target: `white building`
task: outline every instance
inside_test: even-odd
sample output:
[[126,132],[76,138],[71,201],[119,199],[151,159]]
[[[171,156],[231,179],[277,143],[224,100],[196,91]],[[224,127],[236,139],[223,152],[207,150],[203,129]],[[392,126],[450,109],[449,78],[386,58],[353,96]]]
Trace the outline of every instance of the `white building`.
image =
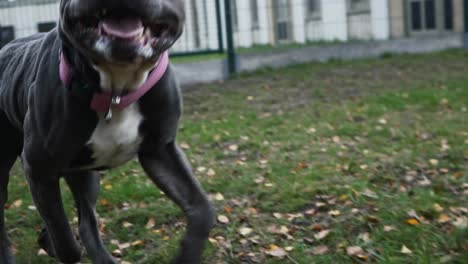
[[[250,47],[254,45],[261,45],[285,43],[303,43],[319,41],[377,40],[383,40],[395,37],[418,36],[426,34],[438,34],[448,31],[462,32],[464,27],[463,0],[230,0],[233,16],[234,38],[236,47]],[[53,27],[58,18],[58,0],[0,0],[0,36],[3,44],[13,38],[26,36],[39,31],[46,31]],[[222,29],[225,29],[224,12],[224,0],[186,0],[187,23],[185,32],[172,50],[186,52],[208,50],[215,50],[219,48],[218,27],[216,16],[216,1],[220,4]]]

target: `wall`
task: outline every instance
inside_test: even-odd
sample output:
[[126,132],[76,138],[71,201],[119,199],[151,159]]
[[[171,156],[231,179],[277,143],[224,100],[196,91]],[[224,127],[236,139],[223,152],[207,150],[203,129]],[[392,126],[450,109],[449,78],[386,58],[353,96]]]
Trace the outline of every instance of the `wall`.
[[33,5],[22,5],[14,7],[4,8],[0,8],[0,16],[1,20],[0,22],[2,26],[9,26],[11,25],[15,27],[15,37],[24,37],[38,32],[37,27],[37,23],[48,22],[54,22],[58,21],[58,17],[59,9],[58,3],[51,3],[53,4]]
[[346,9],[346,4],[345,0],[322,0],[322,8],[323,34],[322,40],[333,41],[335,40],[346,41],[348,38],[347,22]]
[[350,40],[360,39],[361,40],[368,40],[373,38],[371,15],[370,13],[360,13],[358,14],[352,14],[348,15],[348,36]]
[[389,1],[395,1],[393,0],[370,0],[371,12],[371,22],[370,22],[372,29],[372,35],[373,39],[382,40],[388,39],[390,36],[390,23],[389,18],[390,20],[389,7]]
[[464,14],[464,0],[452,0],[455,2],[453,3],[454,9],[454,31],[457,32],[464,32],[465,27],[464,24],[465,15],[467,15],[468,17],[468,14]]
[[393,38],[398,38],[406,36],[405,23],[405,17],[404,0],[390,0],[389,2],[390,24],[390,36]]
[[[256,54],[244,55],[239,55],[240,71],[254,71],[265,67],[278,68],[296,64],[311,62],[315,61],[324,62],[333,59],[348,59],[371,58],[380,56],[389,53],[401,54],[410,53],[422,53],[462,47],[464,42],[459,34],[453,33],[440,36],[434,36],[378,41],[336,44],[324,46],[309,46],[285,51],[265,52]],[[212,60],[210,61],[205,61],[174,65],[180,83],[184,86],[190,86],[199,83],[213,82],[217,81],[224,80],[226,76],[225,63],[223,60]]]

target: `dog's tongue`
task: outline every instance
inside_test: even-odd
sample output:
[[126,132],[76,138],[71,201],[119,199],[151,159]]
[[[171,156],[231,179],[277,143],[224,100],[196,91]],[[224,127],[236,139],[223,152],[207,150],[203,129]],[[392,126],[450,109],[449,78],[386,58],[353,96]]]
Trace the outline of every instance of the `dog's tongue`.
[[144,28],[141,19],[137,18],[129,18],[115,19],[107,18],[102,21],[102,28],[107,34],[115,37],[127,39],[131,39],[140,36],[144,32]]

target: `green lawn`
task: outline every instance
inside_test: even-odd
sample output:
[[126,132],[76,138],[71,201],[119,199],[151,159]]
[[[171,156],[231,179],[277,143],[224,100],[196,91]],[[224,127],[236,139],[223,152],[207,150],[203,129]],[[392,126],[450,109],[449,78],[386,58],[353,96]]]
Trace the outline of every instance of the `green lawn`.
[[[455,50],[439,53],[422,55],[388,56],[381,59],[307,64],[279,70],[265,70],[252,74],[241,75],[230,81],[190,88],[185,91],[185,106],[179,139],[204,187],[214,200],[221,221],[213,231],[206,252],[205,263],[302,263],[468,263],[468,111],[468,51]],[[135,161],[127,166],[108,172],[102,179],[102,191],[98,210],[106,242],[111,251],[123,246],[122,259],[131,263],[169,263],[185,225],[182,213],[149,182]],[[15,244],[17,263],[56,263],[46,256],[37,256],[38,248],[36,239],[41,223],[36,211],[30,209],[31,199],[22,173],[17,169],[10,186],[10,202],[7,217],[8,231]],[[74,217],[69,191],[64,188],[70,219]]]

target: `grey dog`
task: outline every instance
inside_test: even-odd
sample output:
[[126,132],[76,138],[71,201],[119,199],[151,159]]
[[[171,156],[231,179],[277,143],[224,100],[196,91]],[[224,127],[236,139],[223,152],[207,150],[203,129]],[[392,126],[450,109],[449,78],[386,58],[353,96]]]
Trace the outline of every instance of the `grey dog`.
[[[60,5],[60,19],[57,28],[48,33],[16,40],[0,50],[0,264],[13,264],[14,260],[5,228],[4,212],[10,171],[17,158],[21,158],[34,202],[45,224],[38,241],[43,250],[63,263],[80,262],[81,250],[73,235],[63,208],[59,185],[59,177],[64,177],[72,192],[77,207],[81,240],[93,263],[118,263],[105,248],[99,234],[95,210],[99,189],[99,176],[97,171],[117,166],[137,157],[149,178],[186,213],[188,224],[175,263],[200,263],[206,240],[214,223],[214,210],[175,141],[181,111],[181,95],[171,66],[161,69],[166,52],[181,35],[185,18],[183,0],[61,0]],[[142,93],[139,89],[149,83],[151,87]],[[161,73],[154,84],[148,80]],[[95,96],[108,98],[96,103]],[[126,96],[131,98],[122,104]]]

